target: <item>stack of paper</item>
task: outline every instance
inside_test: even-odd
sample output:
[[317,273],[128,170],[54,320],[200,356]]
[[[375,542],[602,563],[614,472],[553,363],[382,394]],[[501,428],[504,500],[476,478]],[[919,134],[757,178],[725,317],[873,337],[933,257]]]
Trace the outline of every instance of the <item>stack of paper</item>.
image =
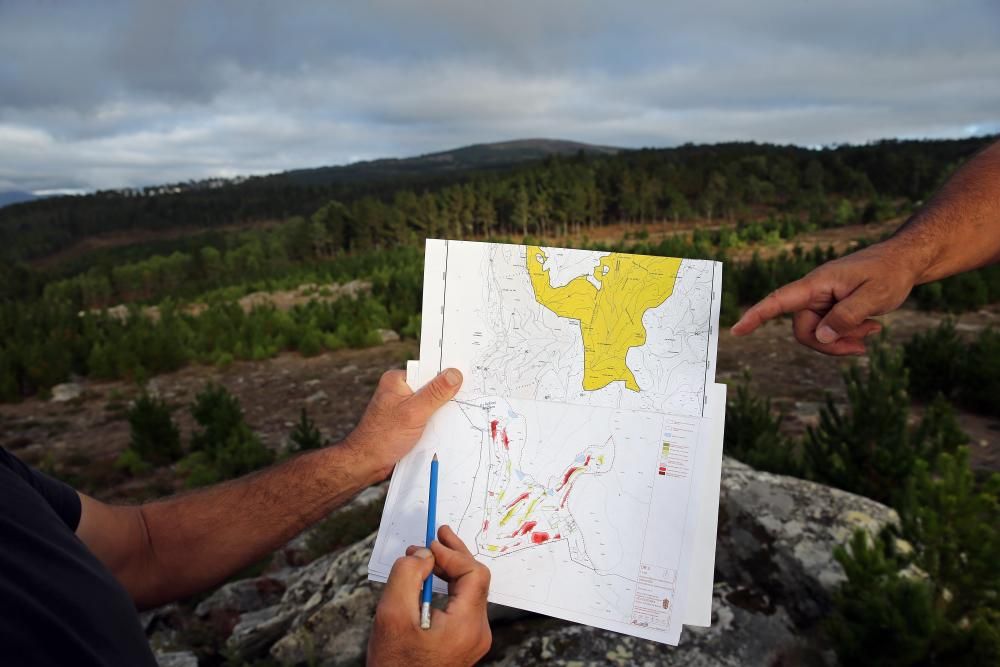
[[[394,562],[409,545],[424,542],[429,461],[436,452],[441,462],[437,514],[439,523],[448,523],[492,573],[490,601],[670,644],[678,643],[682,625],[710,625],[726,391],[714,382],[722,272],[719,262],[503,244],[429,240],[426,247],[420,360],[407,363],[407,381],[416,390],[446,367],[460,368],[465,379],[459,395],[433,416],[420,442],[395,468],[369,570],[369,578],[384,582]],[[446,592],[444,582],[435,581],[435,591]]]

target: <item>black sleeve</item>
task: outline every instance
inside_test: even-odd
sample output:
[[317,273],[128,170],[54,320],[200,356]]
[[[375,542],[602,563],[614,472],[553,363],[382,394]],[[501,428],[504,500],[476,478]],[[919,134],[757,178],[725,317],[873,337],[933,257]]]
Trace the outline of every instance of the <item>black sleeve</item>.
[[81,515],[81,504],[77,492],[69,486],[25,464],[0,446],[0,466],[6,466],[30,485],[44,498],[57,514],[72,531],[76,531]]

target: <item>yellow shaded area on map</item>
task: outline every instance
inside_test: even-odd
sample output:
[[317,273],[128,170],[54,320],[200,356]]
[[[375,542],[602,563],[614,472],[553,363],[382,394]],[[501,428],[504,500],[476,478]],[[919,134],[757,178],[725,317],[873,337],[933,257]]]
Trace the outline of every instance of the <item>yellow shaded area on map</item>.
[[646,331],[641,319],[645,312],[660,305],[671,295],[681,259],[612,253],[603,258],[592,274],[600,285],[600,290],[585,276],[578,276],[562,287],[553,287],[544,264],[546,255],[540,246],[528,246],[526,263],[536,300],[558,316],[578,320],[580,324],[584,349],[583,389],[597,390],[615,381],[624,381],[627,388],[634,391],[640,390],[632,372],[626,365],[626,355],[629,349],[646,343]]

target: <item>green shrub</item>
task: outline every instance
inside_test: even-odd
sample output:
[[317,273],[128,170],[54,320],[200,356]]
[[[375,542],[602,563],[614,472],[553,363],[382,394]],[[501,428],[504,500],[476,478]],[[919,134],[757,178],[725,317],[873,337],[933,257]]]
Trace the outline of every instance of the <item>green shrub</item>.
[[894,553],[895,539],[885,534],[870,545],[868,536],[860,531],[854,535],[849,549],[839,548],[834,552],[848,579],[834,596],[834,609],[826,628],[842,665],[1000,665],[1000,604],[997,561],[1000,556],[1000,513],[998,507],[1000,476],[994,475],[984,484],[976,485],[963,447],[956,455],[941,454],[934,475],[924,461],[920,461],[900,509],[903,535],[914,545],[914,552],[904,557]]
[[323,347],[321,334],[318,330],[310,328],[303,333],[298,343],[298,350],[304,357],[313,357],[323,353]]
[[316,449],[323,448],[324,442],[321,434],[310,417],[305,407],[300,410],[300,418],[290,435],[290,439],[294,451],[298,452]]
[[970,342],[963,341],[957,332],[953,321],[947,318],[936,328],[916,335],[905,345],[906,361],[910,374],[914,395],[925,400],[939,393],[969,409],[983,414],[1000,417],[1000,332],[993,329],[984,329]]
[[863,371],[856,363],[844,373],[848,401],[846,409],[840,411],[830,396],[821,411],[819,426],[809,429],[804,449],[807,472],[812,479],[890,504],[897,502],[919,459],[933,460],[939,452],[952,450],[965,438],[957,427],[948,405],[940,402],[921,423],[914,427],[909,426],[910,400],[907,390],[908,378],[901,351],[891,349],[884,334],[870,350],[868,371]]
[[971,409],[985,414],[1000,418],[1000,331],[992,329],[983,330],[970,346],[964,360],[959,398],[960,402]]
[[115,461],[115,467],[126,472],[131,476],[135,477],[146,473],[152,470],[152,466],[141,458],[134,449],[127,447]]
[[936,582],[948,590],[947,608],[950,617],[957,621],[985,605],[1000,610],[1000,474],[992,474],[982,483],[978,483],[969,465],[967,448],[962,447],[953,454],[941,453],[933,468],[925,461],[920,461],[907,487],[904,501],[899,506],[904,536],[916,546],[916,562]]
[[949,398],[953,398],[961,382],[961,377],[966,347],[956,331],[954,320],[947,318],[936,328],[915,334],[904,346],[906,366],[909,372],[910,387],[914,396],[924,400],[929,399],[940,393]]
[[933,589],[928,582],[899,575],[904,563],[892,553],[890,541],[879,539],[870,545],[870,537],[863,531],[856,531],[848,549],[837,547],[835,557],[844,569],[847,579],[834,596],[834,610],[825,627],[842,665],[863,665],[896,666],[930,664],[922,662],[930,653],[935,638],[946,622],[933,603]]
[[193,416],[201,428],[193,432],[191,440],[191,454],[184,460],[182,468],[186,472],[188,486],[203,486],[243,475],[273,463],[275,454],[266,447],[246,423],[238,400],[222,386],[210,384],[197,395],[191,410]]
[[169,406],[159,398],[142,393],[126,414],[130,427],[130,438],[129,449],[138,460],[153,465],[167,465],[177,460],[183,455],[179,431],[173,420]]
[[749,374],[745,374],[742,380],[736,387],[735,393],[730,392],[726,408],[724,449],[727,454],[755,468],[781,474],[795,474],[800,472],[801,466],[794,454],[793,443],[780,433],[782,417],[775,417],[772,411],[770,399],[759,397],[751,391]]

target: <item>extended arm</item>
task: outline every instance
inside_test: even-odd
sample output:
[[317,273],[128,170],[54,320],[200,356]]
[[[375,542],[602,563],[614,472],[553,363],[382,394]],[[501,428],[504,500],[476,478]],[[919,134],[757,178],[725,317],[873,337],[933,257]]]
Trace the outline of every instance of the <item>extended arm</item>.
[[387,477],[396,461],[414,446],[431,414],[454,395],[462,379],[458,371],[447,371],[414,395],[407,387],[403,372],[392,371],[383,378],[359,426],[344,442],[290,460],[280,465],[209,489],[133,507],[108,505],[82,495],[83,510],[77,534],[123,584],[140,608],[149,608],[211,588],[235,572],[265,556],[345,502],[363,488]]
[[864,353],[863,338],[881,328],[871,317],[892,311],[903,303],[914,286],[1000,261],[1000,141],[986,148],[956,172],[934,197],[889,239],[818,267],[803,278],[780,288],[749,309],[731,329],[736,336],[749,334],[764,322],[784,313],[794,313],[793,328],[797,341],[822,352],[839,355]]

